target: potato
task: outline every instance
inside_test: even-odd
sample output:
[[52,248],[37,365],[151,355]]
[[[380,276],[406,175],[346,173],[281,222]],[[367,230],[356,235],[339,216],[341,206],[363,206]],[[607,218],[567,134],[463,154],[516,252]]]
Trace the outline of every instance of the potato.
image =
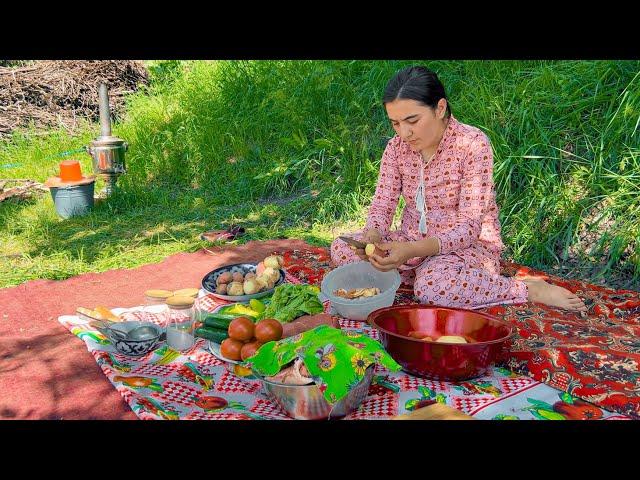
[[260,289],[260,287],[258,283],[255,279],[248,279],[250,280],[245,280],[243,284],[243,288],[244,294],[249,295],[257,293]]
[[263,273],[263,274],[271,279],[273,283],[276,283],[280,278],[280,272],[278,269],[274,269],[270,267],[266,267]]
[[232,276],[232,281],[234,282],[238,282],[242,283],[244,280],[244,275],[240,272],[234,272]]
[[256,274],[258,277],[262,275],[266,267],[264,263],[265,262],[259,262],[257,265],[256,270]]
[[226,295],[227,293],[227,289],[228,285],[226,284],[222,283],[217,286],[216,291],[217,294]]
[[227,291],[227,295],[234,296],[244,295],[244,293],[243,284],[239,282],[230,282],[232,283],[228,284]]
[[369,256],[373,255],[374,253],[379,256],[385,256],[385,252],[377,247],[373,244],[370,243],[366,245],[365,249],[365,253],[368,257]]
[[263,274],[263,275],[256,277],[256,281],[261,288],[262,289],[270,289],[274,287],[275,282],[273,282],[271,278],[267,275]]
[[458,343],[467,343],[466,339],[464,337],[455,335],[444,335],[439,337],[436,341],[437,342]]
[[257,277],[256,273],[251,272],[246,274],[245,273],[244,279],[245,283],[247,280],[254,279]]
[[225,272],[218,276],[217,281],[217,285],[230,283],[232,280],[232,274],[229,272]]
[[263,262],[264,262],[265,267],[270,268],[268,267],[278,270],[281,266],[278,256],[273,255],[265,258]]

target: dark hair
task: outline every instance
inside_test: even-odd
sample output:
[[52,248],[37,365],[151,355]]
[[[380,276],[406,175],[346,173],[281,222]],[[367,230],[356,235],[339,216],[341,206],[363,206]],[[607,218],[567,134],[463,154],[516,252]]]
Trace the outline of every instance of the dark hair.
[[407,99],[414,100],[435,109],[439,100],[443,97],[447,102],[447,114],[450,115],[451,111],[444,87],[438,78],[437,74],[424,66],[411,66],[398,71],[385,87],[383,98],[383,104],[399,99]]

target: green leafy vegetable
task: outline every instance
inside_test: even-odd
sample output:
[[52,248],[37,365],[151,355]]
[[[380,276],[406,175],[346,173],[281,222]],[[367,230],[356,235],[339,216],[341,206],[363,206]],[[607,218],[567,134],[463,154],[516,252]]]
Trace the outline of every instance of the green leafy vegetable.
[[305,284],[301,285],[287,284],[283,284],[275,288],[273,295],[269,304],[259,318],[274,318],[283,323],[289,322],[303,315],[311,315],[323,312],[324,308],[318,297],[319,289],[315,286]]

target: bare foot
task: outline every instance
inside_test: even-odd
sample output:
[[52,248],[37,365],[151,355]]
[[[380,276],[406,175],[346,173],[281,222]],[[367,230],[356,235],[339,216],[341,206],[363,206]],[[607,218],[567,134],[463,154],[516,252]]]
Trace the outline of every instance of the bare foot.
[[538,278],[528,277],[521,279],[528,285],[528,300],[534,302],[542,303],[546,305],[562,308],[574,311],[587,311],[587,307],[581,299],[565,288],[547,283],[547,282]]

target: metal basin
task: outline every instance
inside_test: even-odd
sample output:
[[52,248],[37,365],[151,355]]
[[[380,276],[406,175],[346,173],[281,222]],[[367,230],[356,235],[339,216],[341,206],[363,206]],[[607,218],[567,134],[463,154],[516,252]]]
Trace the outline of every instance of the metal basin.
[[367,396],[374,375],[374,365],[372,364],[366,369],[363,379],[351,390],[347,396],[338,402],[332,407],[324,398],[317,385],[291,385],[271,382],[261,377],[257,377],[262,381],[264,391],[291,417],[298,420],[321,420],[341,418],[358,409],[361,404]]

